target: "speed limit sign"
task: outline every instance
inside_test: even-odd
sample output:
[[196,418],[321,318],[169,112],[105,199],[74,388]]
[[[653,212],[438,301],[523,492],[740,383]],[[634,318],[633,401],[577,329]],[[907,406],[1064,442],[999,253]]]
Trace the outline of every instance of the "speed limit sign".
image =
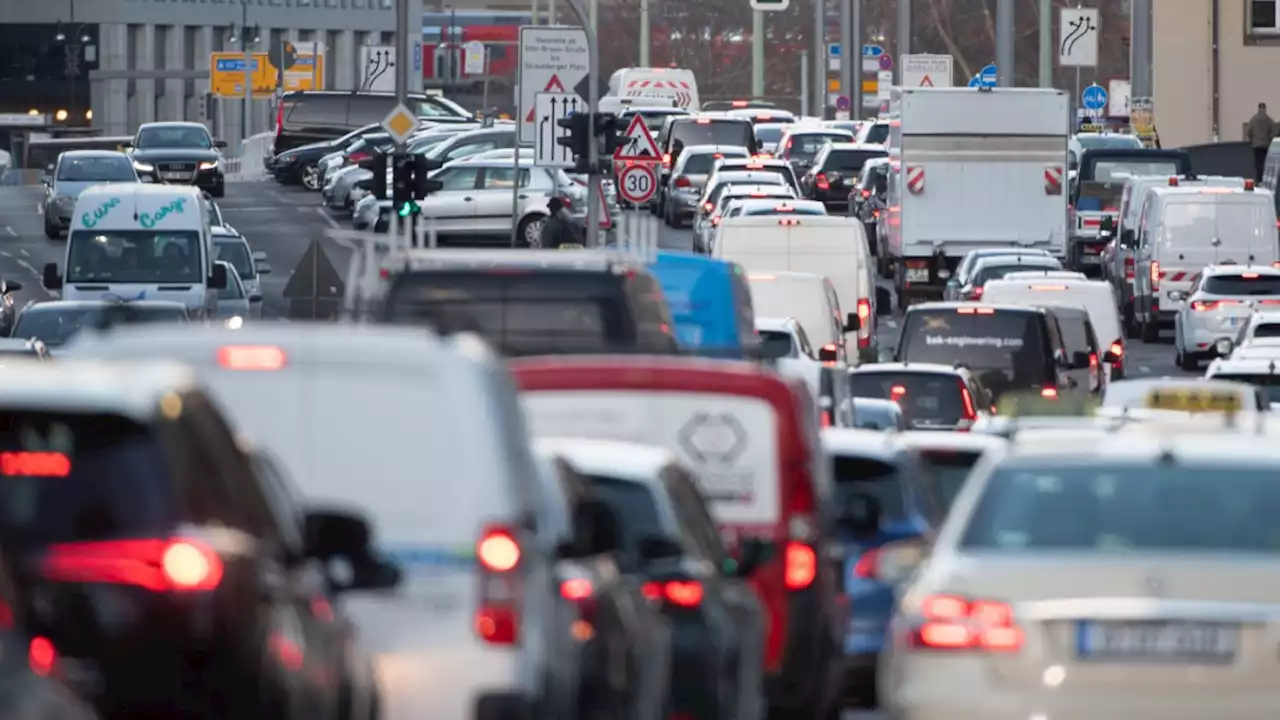
[[648,165],[637,164],[626,167],[619,177],[619,192],[624,200],[636,205],[643,204],[652,199],[656,191],[657,180],[654,170]]

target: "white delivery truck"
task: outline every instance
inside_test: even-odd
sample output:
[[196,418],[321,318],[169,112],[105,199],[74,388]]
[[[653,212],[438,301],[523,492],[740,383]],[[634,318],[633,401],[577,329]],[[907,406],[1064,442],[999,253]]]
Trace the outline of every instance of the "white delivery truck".
[[1060,258],[1065,256],[1067,236],[1067,177],[1070,100],[1066,92],[1054,89],[1008,88],[892,88],[888,118],[891,128],[887,144],[890,162],[885,223],[886,274],[895,281],[901,306],[917,299],[940,299],[946,282],[964,255],[971,250],[995,247],[1041,248]]
[[699,111],[700,101],[696,77],[691,70],[679,68],[647,67],[620,68],[611,75],[606,96],[601,99],[601,111],[620,113],[629,105],[660,106],[669,105],[687,110],[692,113]]
[[71,221],[63,270],[55,263],[45,264],[43,282],[49,290],[60,290],[63,300],[166,300],[184,303],[192,320],[213,318],[217,307],[218,290],[226,288],[225,266],[216,263],[209,218],[199,189],[191,186],[140,184],[105,185],[88,188],[79,195]]

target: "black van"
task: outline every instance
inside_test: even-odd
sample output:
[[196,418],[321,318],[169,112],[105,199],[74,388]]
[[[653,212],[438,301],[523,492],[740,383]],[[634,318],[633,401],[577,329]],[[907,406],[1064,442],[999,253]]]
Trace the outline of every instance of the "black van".
[[[389,93],[347,92],[333,91],[293,91],[283,94],[277,109],[274,151],[277,154],[302,145],[335,139],[367,125],[382,122],[397,105],[396,95]],[[475,122],[475,117],[456,104],[442,97],[410,93],[407,106],[420,118],[439,123],[454,123]]]
[[1072,376],[1073,372],[1090,368],[1090,358],[1087,352],[1068,353],[1057,318],[1048,309],[1027,306],[935,302],[913,305],[906,311],[894,360],[907,363],[918,362],[966,366],[997,401],[1004,392],[1040,392],[1045,398],[1057,398],[1059,394],[1089,388],[1077,388]]
[[402,271],[392,271],[390,286],[376,318],[383,323],[425,325],[440,333],[477,332],[505,356],[643,353],[648,354],[674,354],[678,352],[671,315],[660,285],[641,262],[615,253],[587,250],[535,251],[486,251],[426,254],[410,260]]
[[748,118],[721,116],[697,116],[693,117],[674,117],[667,122],[656,141],[663,156],[662,172],[664,184],[684,148],[697,145],[712,145],[744,147],[751,156],[759,152],[753,124]]

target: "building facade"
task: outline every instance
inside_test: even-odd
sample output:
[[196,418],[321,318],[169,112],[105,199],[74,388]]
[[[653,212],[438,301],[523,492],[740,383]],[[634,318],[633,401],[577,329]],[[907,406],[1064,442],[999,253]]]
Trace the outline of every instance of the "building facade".
[[1156,0],[1153,4],[1153,94],[1156,126],[1164,147],[1243,139],[1243,125],[1256,112],[1257,104],[1265,101],[1274,117],[1280,117],[1280,84],[1277,80],[1277,70],[1280,66],[1280,0]]
[[[243,52],[242,40],[249,42],[248,50],[264,52],[283,41],[322,43],[325,56],[323,86],[328,89],[356,89],[362,77],[361,46],[395,44],[396,0],[36,0],[0,4],[0,113],[40,113],[55,123],[90,124],[109,135],[130,135],[140,123],[159,120],[204,121],[218,137],[232,143],[273,126],[270,98],[251,101],[248,127],[243,127],[243,99],[208,99],[210,52]],[[411,40],[421,41],[421,1],[411,6]],[[421,72],[410,73],[412,86],[421,88]]]

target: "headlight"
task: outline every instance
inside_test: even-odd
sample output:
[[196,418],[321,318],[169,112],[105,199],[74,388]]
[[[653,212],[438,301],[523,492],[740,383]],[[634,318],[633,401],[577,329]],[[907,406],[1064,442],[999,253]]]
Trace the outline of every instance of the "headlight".
[[244,322],[242,318],[238,316],[227,319],[225,324],[228,329],[235,330],[242,328]]
[[199,166],[199,170],[213,170],[219,168],[219,161],[215,160],[216,161],[201,162]]
[[134,161],[133,166],[136,171],[143,172],[153,172],[155,168],[153,165],[136,161]]

